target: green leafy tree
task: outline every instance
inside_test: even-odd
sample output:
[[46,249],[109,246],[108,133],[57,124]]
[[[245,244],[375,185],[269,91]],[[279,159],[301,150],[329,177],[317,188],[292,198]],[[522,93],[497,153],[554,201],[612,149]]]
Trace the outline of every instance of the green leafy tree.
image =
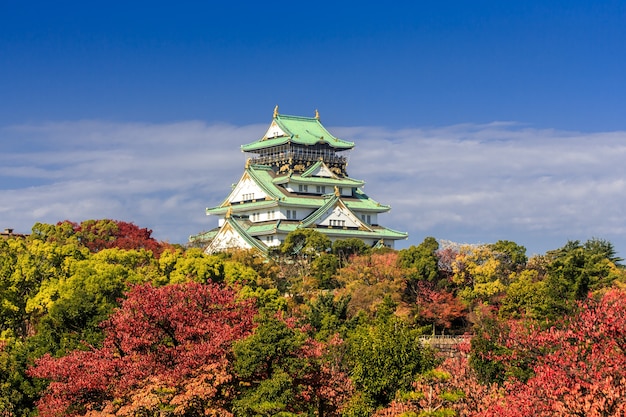
[[[159,259],[160,267],[166,283],[183,283],[192,281],[201,283],[214,282],[222,282],[225,278],[225,263],[223,259],[216,255],[206,255],[200,249],[192,248],[185,251],[180,250],[164,252]],[[233,281],[237,278],[233,276]]]
[[537,270],[529,269],[525,269],[518,273],[513,274],[512,282],[509,286],[505,297],[502,302],[499,312],[499,315],[504,318],[520,318],[525,317],[539,319],[546,317],[550,310],[547,291],[545,281],[540,278]]
[[285,254],[295,257],[303,257],[307,259],[311,259],[322,253],[330,250],[332,246],[330,239],[324,234],[312,229],[297,229],[286,236],[285,240],[280,246],[280,251]]
[[28,302],[28,311],[40,317],[36,326],[36,334],[30,339],[30,343],[37,346],[37,350],[42,353],[49,352],[55,355],[63,355],[73,350],[87,345],[98,346],[104,340],[100,323],[108,318],[113,309],[117,307],[127,288],[127,283],[139,280],[134,271],[121,265],[105,262],[95,258],[72,262],[69,268],[67,277],[48,280],[43,284],[39,292]]
[[312,229],[298,229],[288,234],[283,242],[277,249],[270,251],[270,255],[280,268],[281,271],[277,280],[279,290],[283,292],[289,292],[297,294],[302,293],[305,285],[303,281],[311,276],[312,269],[314,260],[323,255],[330,252],[332,244],[329,238],[324,234]]
[[358,255],[362,255],[368,252],[369,248],[361,239],[353,238],[346,239],[340,239],[335,241],[332,245],[332,253],[338,257],[341,266],[344,266],[349,260],[351,256]]
[[30,378],[26,374],[26,370],[32,363],[32,356],[30,350],[24,341],[19,338],[4,335],[5,337],[0,338],[0,416],[5,416],[9,417],[18,416],[23,417],[36,415],[35,406],[35,402],[39,397],[40,392],[45,388],[45,382]]
[[439,244],[434,237],[426,237],[422,243],[417,246],[412,246],[406,249],[399,250],[398,261],[400,265],[408,270],[410,274],[409,276],[410,280],[415,282],[424,280],[431,282],[436,282],[439,275],[438,258],[436,254],[439,248]]
[[435,364],[432,355],[420,344],[418,331],[411,329],[407,323],[392,315],[383,314],[372,324],[365,324],[358,327],[348,336],[348,352],[346,360],[346,364],[357,391],[362,393],[364,399],[358,404],[371,404],[374,408],[387,405],[395,396],[397,391],[408,391],[417,375],[431,368]]
[[584,299],[590,291],[595,291],[608,287],[614,282],[621,279],[623,275],[613,261],[619,261],[610,243],[596,239],[592,239],[583,244],[578,241],[568,241],[562,248],[548,252],[546,256],[548,260],[546,282],[546,316],[554,319],[573,312],[575,305],[572,301]]
[[233,411],[235,415],[244,417],[316,415],[320,417],[338,416],[339,409],[351,388],[347,375],[341,371],[337,360],[331,360],[326,352],[333,350],[328,348],[342,344],[336,339],[325,345],[312,339],[302,330],[274,316],[263,315],[259,318],[257,327],[252,335],[234,345],[234,369],[240,382],[241,391],[234,403]]
[[508,272],[512,272],[524,267],[528,259],[526,255],[526,248],[514,242],[506,240],[500,240],[495,243],[487,246],[496,253],[500,260],[504,273]]
[[313,277],[316,281],[316,287],[321,289],[328,290],[336,288],[339,286],[335,276],[341,264],[340,260],[336,255],[328,253],[322,253],[320,256],[313,260],[311,270]]
[[347,331],[352,325],[353,320],[349,320],[348,315],[348,307],[350,299],[349,295],[343,296],[336,296],[331,293],[322,293],[315,299],[308,302],[306,317],[308,322],[314,329],[317,333],[316,337],[321,340],[326,340],[333,335],[337,333],[345,335]]

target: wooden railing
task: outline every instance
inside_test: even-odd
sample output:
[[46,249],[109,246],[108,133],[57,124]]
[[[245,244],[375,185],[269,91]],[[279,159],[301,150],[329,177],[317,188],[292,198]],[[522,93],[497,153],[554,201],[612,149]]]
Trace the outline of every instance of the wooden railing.
[[426,335],[419,338],[421,344],[429,346],[449,356],[455,356],[462,355],[462,352],[458,349],[460,344],[470,341],[472,335]]

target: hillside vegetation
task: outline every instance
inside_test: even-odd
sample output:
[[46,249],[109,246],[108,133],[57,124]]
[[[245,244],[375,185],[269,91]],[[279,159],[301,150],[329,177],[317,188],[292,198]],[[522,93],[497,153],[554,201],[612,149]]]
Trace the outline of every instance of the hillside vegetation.
[[[441,247],[436,238],[428,237],[419,245],[400,250],[366,248],[360,240],[331,241],[313,230],[297,230],[266,257],[257,252],[239,250],[207,256],[201,250],[156,241],[149,230],[122,221],[92,220],[79,223],[35,224],[29,237],[0,239],[0,416],[231,416],[235,417],[498,416],[621,416],[626,414],[626,272],[611,243],[594,237],[585,242],[571,241],[545,254],[528,258],[524,247],[507,240],[491,244]],[[427,342],[434,335],[465,335],[455,355],[442,355]]]

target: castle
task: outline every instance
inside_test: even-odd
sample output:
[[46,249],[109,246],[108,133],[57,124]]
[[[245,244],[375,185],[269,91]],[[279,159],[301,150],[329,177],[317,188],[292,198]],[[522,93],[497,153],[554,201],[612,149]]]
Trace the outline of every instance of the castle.
[[219,206],[206,209],[207,215],[219,216],[218,228],[189,238],[193,242],[209,242],[204,252],[215,253],[231,248],[256,248],[266,253],[269,248],[280,245],[291,231],[304,228],[314,229],[326,235],[333,241],[340,239],[356,238],[371,246],[383,245],[394,248],[394,241],[408,238],[407,233],[397,231],[378,225],[379,214],[389,211],[391,206],[379,204],[363,192],[364,181],[349,177],[347,170],[347,154],[354,147],[354,143],[336,138],[323,127],[317,110],[314,117],[291,116],[280,114],[276,105],[270,126],[260,139],[241,147],[241,151],[254,155],[247,159],[243,174],[230,193]]

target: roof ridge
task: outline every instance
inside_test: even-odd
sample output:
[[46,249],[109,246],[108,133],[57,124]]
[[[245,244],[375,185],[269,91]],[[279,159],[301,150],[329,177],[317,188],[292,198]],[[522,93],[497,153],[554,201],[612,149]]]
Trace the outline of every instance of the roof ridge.
[[281,113],[277,114],[275,118],[286,118],[299,119],[315,121],[319,122],[319,119],[315,117],[311,117],[294,115],[280,114]]

